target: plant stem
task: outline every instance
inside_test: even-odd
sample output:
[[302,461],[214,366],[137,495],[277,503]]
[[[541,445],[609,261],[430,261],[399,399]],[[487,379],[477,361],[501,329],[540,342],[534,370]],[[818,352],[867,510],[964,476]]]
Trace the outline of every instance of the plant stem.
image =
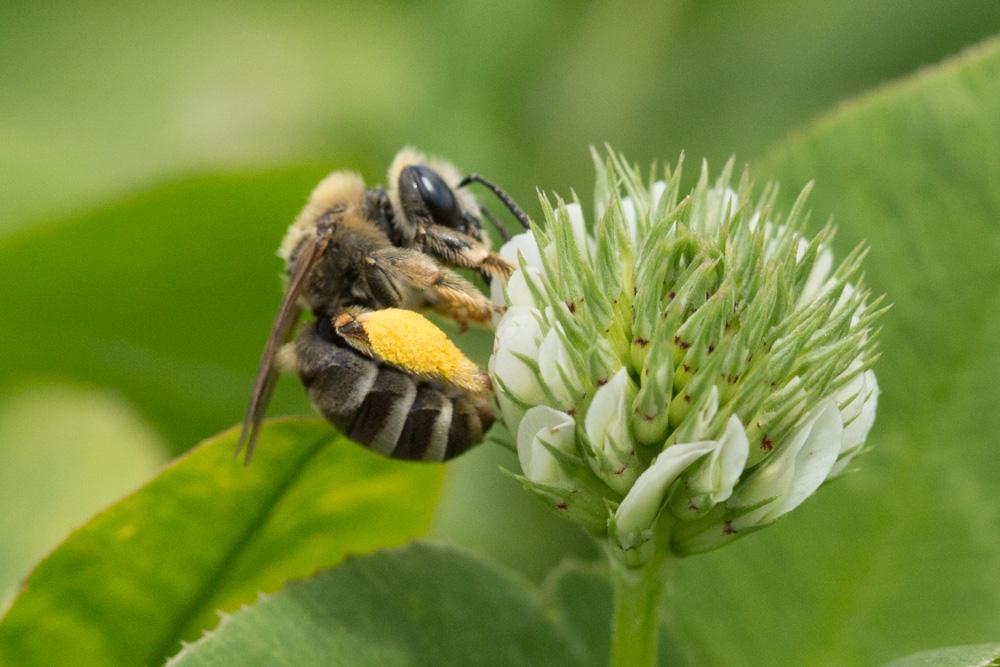
[[643,567],[628,567],[610,549],[608,553],[613,586],[614,604],[610,663],[612,667],[643,667],[656,665],[660,623],[660,611],[671,558],[658,553]]

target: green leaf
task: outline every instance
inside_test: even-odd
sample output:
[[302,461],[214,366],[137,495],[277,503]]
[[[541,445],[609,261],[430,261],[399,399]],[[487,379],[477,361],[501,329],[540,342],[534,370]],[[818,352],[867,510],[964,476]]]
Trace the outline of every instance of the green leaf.
[[[541,590],[491,559],[445,544],[416,542],[396,551],[384,551],[356,559],[303,581],[298,581],[223,620],[219,627],[185,649],[169,663],[173,667],[225,664],[266,665],[281,663],[300,665],[350,664],[354,665],[547,664],[606,666],[610,647],[611,590],[604,563],[566,560],[550,571]],[[664,627],[660,639],[662,665],[689,664]]]
[[166,458],[166,449],[157,434],[119,398],[108,392],[73,385],[35,384],[30,387],[0,399],[0,462],[0,567],[0,600],[7,599],[38,560],[69,531],[84,522],[94,513],[155,474]]
[[[177,452],[239,420],[244,413],[254,371],[281,294],[280,261],[273,255],[285,227],[322,171],[304,169],[263,175],[197,177],[163,185],[131,199],[55,225],[28,229],[0,240],[0,282],[6,285],[3,297],[4,326],[0,327],[0,364],[5,382],[41,374],[85,379],[96,386],[114,387],[162,432]],[[302,397],[298,382],[280,382],[276,410],[290,409],[289,388]]]
[[856,460],[859,472],[824,490],[781,523],[713,554],[683,562],[678,572],[674,628],[688,646],[699,647],[703,663],[828,665],[878,662],[932,645],[972,642],[1000,634],[1000,484],[998,388],[1000,367],[1000,135],[1000,42],[993,40],[958,57],[847,104],[775,150],[755,175],[780,179],[787,200],[810,178],[818,183],[811,202],[817,227],[831,213],[839,225],[838,252],[842,255],[863,238],[873,247],[866,266],[868,284],[896,305],[884,319],[883,356],[875,369],[883,392],[868,454]]
[[587,664],[606,665],[610,650],[611,617],[613,606],[612,593],[606,567],[602,564],[574,560],[567,560],[555,567],[546,578],[544,589],[549,606],[558,614],[560,619],[568,626],[572,640],[577,644],[577,653],[587,657]]
[[915,654],[886,663],[883,667],[995,667],[1000,664],[1000,644],[986,644],[951,647],[926,651]]
[[200,631],[215,624],[215,609],[232,610],[254,598],[258,591],[275,591],[287,578],[300,577],[340,561],[345,555],[402,543],[427,530],[443,476],[443,467],[392,461],[368,451],[335,434],[328,425],[317,420],[271,422],[263,432],[253,464],[246,467],[232,457],[237,435],[235,429],[209,440],[165,469],[156,479],[85,524],[39,564],[0,623],[0,664],[23,665],[83,664],[154,665],[179,649],[181,640],[195,638]]
[[548,614],[539,591],[517,575],[462,549],[431,543],[415,543],[403,548],[349,560],[342,566],[296,582],[223,620],[219,628],[185,649],[169,664],[174,667],[196,667],[200,665],[382,665],[577,665],[582,660],[569,641],[567,628]]

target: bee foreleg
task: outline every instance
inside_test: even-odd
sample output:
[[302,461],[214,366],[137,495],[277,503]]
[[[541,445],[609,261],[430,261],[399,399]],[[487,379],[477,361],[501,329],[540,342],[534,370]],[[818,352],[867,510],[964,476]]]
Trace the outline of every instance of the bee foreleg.
[[484,278],[508,278],[515,267],[502,257],[490,252],[484,243],[471,236],[442,225],[433,224],[419,226],[417,242],[426,253],[449,265],[477,270],[483,274]]

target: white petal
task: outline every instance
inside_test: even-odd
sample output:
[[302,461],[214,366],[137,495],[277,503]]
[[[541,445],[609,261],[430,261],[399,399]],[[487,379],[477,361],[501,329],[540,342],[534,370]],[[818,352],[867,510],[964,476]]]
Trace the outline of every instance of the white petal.
[[791,487],[794,474],[794,457],[789,457],[780,460],[776,459],[770,460],[766,466],[756,472],[738,488],[734,495],[733,507],[743,508],[770,501],[766,504],[739,516],[729,523],[731,529],[739,530],[769,523],[774,520],[771,515],[775,506]]
[[560,334],[562,327],[557,321],[544,338],[539,349],[539,365],[541,377],[550,391],[559,402],[557,407],[567,410],[573,407],[582,396],[579,388],[581,384],[577,378],[571,359]]
[[739,200],[738,195],[734,189],[726,187],[722,192],[721,208],[720,213],[729,216],[733,215],[739,207]]
[[584,428],[591,443],[596,444],[604,440],[612,422],[616,417],[623,403],[627,379],[627,370],[623,367],[605,384],[598,388],[585,417]]
[[879,389],[876,377],[873,371],[869,370],[864,373],[864,401],[859,414],[854,420],[845,427],[844,442],[849,446],[858,446],[864,443],[874,423],[877,407]]
[[843,429],[839,412],[834,401],[827,399],[819,405],[786,445],[773,457],[764,463],[736,492],[736,507],[750,506],[772,498],[773,502],[738,518],[733,523],[737,529],[763,523],[769,523],[798,506],[819,487],[827,477],[838,456]]
[[702,457],[710,453],[719,446],[717,442],[707,441],[672,445],[659,454],[645,471],[637,479],[615,512],[615,531],[620,538],[619,543],[635,531],[642,531],[651,527],[665,501],[668,490],[682,472]]
[[709,394],[704,405],[694,417],[694,424],[691,430],[685,432],[685,439],[695,441],[705,439],[706,433],[711,422],[714,418],[718,410],[719,400],[719,392],[717,386],[713,385],[709,390]]
[[796,262],[801,262],[805,254],[808,249],[809,245],[808,241],[804,238],[799,238],[796,247]]
[[510,308],[501,320],[497,328],[494,346],[494,353],[490,361],[490,371],[512,395],[521,401],[530,404],[538,404],[544,402],[544,394],[539,384],[534,370],[524,363],[519,356],[537,360],[539,347],[542,337],[535,310],[528,308]]
[[530,314],[536,309],[525,307],[518,308],[511,308],[506,311],[495,331],[495,335],[498,335],[508,323],[511,323],[520,318]]
[[626,197],[621,200],[623,213],[626,224],[633,247],[636,247],[638,236],[636,207],[631,197]]
[[707,192],[708,206],[706,212],[706,221],[709,227],[706,231],[714,231],[718,229],[724,221],[731,217],[739,207],[739,201],[737,193],[733,189],[728,188],[712,188]]
[[712,503],[719,503],[729,498],[745,466],[749,452],[749,442],[744,428],[738,417],[733,415],[727,423],[726,429],[709,459],[702,462],[698,470],[688,478],[688,487],[694,494],[706,494]]
[[540,251],[536,240],[530,230],[516,235],[515,235],[500,248],[498,254],[516,266],[520,266],[518,254],[523,255],[526,264],[539,270],[543,270]]
[[567,486],[567,481],[562,472],[559,462],[552,454],[545,444],[568,454],[574,453],[574,444],[575,422],[568,414],[544,406],[536,406],[527,411],[520,423],[517,433],[517,450],[522,471],[529,480],[537,483],[555,486]]
[[814,493],[827,477],[837,458],[843,433],[843,426],[836,405],[833,401],[827,401],[821,407],[818,415],[811,425],[808,436],[795,458],[795,472],[789,492],[776,505],[771,516],[775,518],[792,510]]
[[651,210],[655,212],[661,199],[665,192],[667,187],[665,181],[660,180],[655,182],[654,182],[650,191]]
[[[490,282],[490,297],[492,302],[502,306],[507,305],[504,295],[504,287],[505,283],[509,285],[510,278],[506,281],[494,277]],[[499,317],[494,314],[494,327],[499,323]]]
[[[771,515],[774,509],[790,491],[795,473],[796,458],[808,439],[814,418],[810,418],[790,439],[779,452],[769,459],[743,483],[737,491],[734,504],[739,507],[754,505],[769,499],[775,499],[761,510],[751,514],[762,519]],[[739,519],[740,526],[751,525],[748,514]]]
[[591,240],[587,234],[585,221],[581,206],[577,203],[573,202],[566,205],[568,217],[576,244],[579,251],[583,257],[589,257]]
[[[850,426],[860,415],[869,394],[868,381],[868,372],[857,375],[834,395],[834,399],[841,407],[842,419],[845,425],[845,443],[847,442]],[[863,364],[859,357],[848,367],[847,372],[856,372]]]
[[842,419],[845,425],[839,458],[830,473],[831,478],[844,471],[850,462],[863,446],[875,421],[879,391],[877,380],[873,371],[869,370],[851,381],[836,395],[842,400],[852,399],[842,410]]
[[495,394],[499,409],[503,422],[510,433],[516,434],[520,423],[525,413],[524,409],[502,390],[496,387]]
[[[504,301],[503,282],[496,278],[491,281],[491,298],[494,303],[510,306],[524,306],[533,308],[537,307],[524,270],[516,269],[506,281],[507,297],[508,301]],[[527,267],[527,273],[533,277],[535,286],[540,286],[541,272],[531,267]]]
[[[851,283],[846,283],[838,300],[833,309],[833,313],[836,313],[845,307],[856,291],[855,286]],[[851,322],[851,326],[854,327],[858,324],[860,317],[863,313],[864,309],[864,305],[859,305],[856,310],[852,315]]]
[[633,483],[638,473],[635,454],[635,445],[628,424],[628,407],[631,402],[631,390],[627,370],[622,367],[608,382],[596,391],[584,421],[584,429],[593,449],[607,460],[613,469],[610,473],[595,466],[594,472],[602,477],[607,484],[621,493],[625,493]]
[[597,201],[595,197],[595,201],[594,216],[595,224],[599,223],[603,218],[607,209],[608,203],[609,203],[607,199],[598,200]]
[[513,306],[535,306],[533,298],[525,277],[521,271],[519,254],[523,257],[527,267],[536,276],[543,276],[543,268],[540,251],[535,238],[530,232],[524,232],[514,236],[501,247],[498,254],[517,267],[506,283],[509,302],[505,302],[504,295],[504,281],[495,278],[490,282],[491,300],[497,304]]
[[829,287],[827,280],[833,268],[833,255],[829,249],[823,248],[818,254],[798,300],[797,307],[801,308],[825,293]]

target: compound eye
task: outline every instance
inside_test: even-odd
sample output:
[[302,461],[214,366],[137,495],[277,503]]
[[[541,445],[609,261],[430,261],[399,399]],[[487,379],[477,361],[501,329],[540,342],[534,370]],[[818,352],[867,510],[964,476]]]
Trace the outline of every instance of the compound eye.
[[456,229],[460,228],[464,224],[461,210],[452,190],[436,172],[428,167],[421,165],[407,167],[400,173],[399,182],[401,197],[405,201],[413,198],[421,201],[429,216],[437,223]]

